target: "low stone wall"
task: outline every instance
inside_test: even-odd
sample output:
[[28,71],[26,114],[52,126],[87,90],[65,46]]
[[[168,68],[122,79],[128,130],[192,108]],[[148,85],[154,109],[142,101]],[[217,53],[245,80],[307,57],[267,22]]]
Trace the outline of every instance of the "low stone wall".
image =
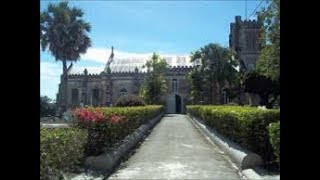
[[230,156],[232,160],[237,166],[240,170],[257,167],[263,164],[263,160],[260,156],[241,147],[229,140],[220,134],[214,129],[205,125],[202,121],[188,114],[191,121],[197,128],[207,136],[216,144],[226,153]]
[[196,118],[187,113],[189,117],[188,118],[197,129],[206,136],[213,142],[218,145],[220,149],[224,151],[236,165],[240,170],[243,175],[248,179],[262,180],[266,179],[271,180],[279,180],[281,175],[270,175],[264,170],[259,167],[263,164],[262,157],[241,147],[226,138],[219,133],[214,129],[205,125],[202,120]]
[[139,142],[143,140],[144,135],[158,123],[162,118],[164,114],[165,113],[162,113],[155,118],[151,120],[146,124],[143,125],[125,138],[119,145],[108,151],[99,156],[90,156],[86,158],[85,162],[85,166],[88,168],[98,171],[106,173],[110,173],[120,162],[122,158],[126,156]]

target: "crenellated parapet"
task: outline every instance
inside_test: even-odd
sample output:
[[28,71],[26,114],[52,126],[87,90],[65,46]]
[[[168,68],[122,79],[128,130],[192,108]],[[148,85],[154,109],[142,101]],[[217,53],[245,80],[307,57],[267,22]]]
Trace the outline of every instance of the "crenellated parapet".
[[100,78],[102,76],[99,74],[86,74],[88,75],[84,74],[70,74],[69,73],[68,78],[78,78],[91,77],[92,79],[92,77],[96,78]]
[[193,68],[193,66],[170,66],[170,69],[175,70],[188,70]]
[[262,24],[262,20],[258,17],[258,20],[241,20],[241,16],[236,16],[235,19],[235,23],[231,23],[231,25],[235,25],[240,26],[247,28],[260,28]]

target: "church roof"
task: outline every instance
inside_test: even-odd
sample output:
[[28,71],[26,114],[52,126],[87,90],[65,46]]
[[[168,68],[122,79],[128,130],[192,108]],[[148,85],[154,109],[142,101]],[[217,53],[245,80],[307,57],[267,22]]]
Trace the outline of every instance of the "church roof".
[[[146,72],[148,68],[142,68],[151,57],[140,57],[120,58],[114,57],[113,61],[110,65],[111,72],[134,72],[136,67],[138,68],[139,72]],[[164,58],[171,68],[172,67],[179,67],[177,66],[184,67],[189,67],[194,65],[191,61],[190,63],[190,57],[188,56],[162,56],[160,57]],[[89,75],[90,74],[99,74],[104,71],[104,67],[103,66],[99,67],[78,67],[74,66],[69,72],[68,74],[82,74],[84,73],[84,69],[87,69]]]

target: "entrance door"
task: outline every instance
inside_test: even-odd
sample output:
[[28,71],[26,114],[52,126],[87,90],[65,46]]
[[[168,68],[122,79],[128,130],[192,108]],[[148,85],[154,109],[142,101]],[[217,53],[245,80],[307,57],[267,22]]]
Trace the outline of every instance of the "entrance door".
[[175,101],[176,109],[176,113],[179,114],[181,113],[181,97],[179,95],[175,95]]

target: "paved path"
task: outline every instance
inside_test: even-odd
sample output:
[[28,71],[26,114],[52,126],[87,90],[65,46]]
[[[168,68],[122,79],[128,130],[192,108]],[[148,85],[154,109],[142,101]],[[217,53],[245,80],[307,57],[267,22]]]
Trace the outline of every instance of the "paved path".
[[165,116],[153,130],[136,152],[128,161],[124,162],[122,169],[118,169],[115,173],[110,176],[109,179],[220,179],[240,179],[238,172],[229,162],[221,151],[215,145],[211,143],[196,129],[185,115],[180,115],[170,114]]

